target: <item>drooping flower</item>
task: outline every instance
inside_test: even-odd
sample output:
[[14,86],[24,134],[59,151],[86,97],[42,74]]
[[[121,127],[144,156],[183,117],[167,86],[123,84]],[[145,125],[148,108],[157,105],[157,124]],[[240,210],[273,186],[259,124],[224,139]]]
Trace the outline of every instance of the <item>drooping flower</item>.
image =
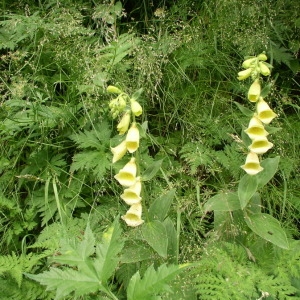
[[140,137],[139,135],[139,131],[135,122],[133,122],[129,130],[128,131],[126,138],[126,144],[127,150],[131,153],[135,152],[138,149],[139,145],[139,141]]
[[120,135],[122,135],[127,132],[128,129],[130,124],[131,114],[130,116],[130,111],[126,111],[124,115],[123,115],[121,120],[117,126],[117,129]]
[[127,151],[126,142],[124,139],[120,144],[115,147],[111,148],[112,154],[113,152],[113,158],[112,162],[114,163],[121,159],[126,153]]
[[261,137],[265,137],[269,134],[265,129],[260,119],[259,119],[255,116],[253,116],[250,121],[247,129],[245,130],[244,130],[247,134],[252,140],[257,139]]
[[130,101],[132,113],[136,116],[140,116],[142,114],[143,110],[140,104],[135,99],[131,99]]
[[110,85],[107,87],[107,92],[111,93],[120,94],[123,92],[118,88],[114,86]]
[[273,145],[271,142],[270,143],[266,137],[261,137],[252,141],[252,144],[248,147],[250,151],[255,153],[257,154],[261,154],[265,153],[274,146]]
[[130,188],[125,189],[123,195],[122,193],[121,197],[128,205],[133,205],[139,203],[141,200],[140,194],[141,192],[141,181],[139,176],[138,178],[137,176],[136,181],[133,186],[128,187]]
[[141,203],[136,203],[138,204],[133,204],[124,216],[121,217],[126,223],[128,226],[135,227],[141,225],[145,221],[141,219],[142,211],[142,207]]
[[270,71],[269,67],[263,62],[259,62],[258,66],[259,64],[260,73],[265,76],[269,76],[271,72]]
[[256,108],[257,112],[257,116],[263,123],[268,124],[277,116],[274,112],[269,106],[263,99],[264,98],[260,97]]
[[246,172],[247,174],[251,175],[255,175],[263,170],[263,169],[260,165],[259,159],[257,154],[253,152],[249,152],[251,153],[248,153],[245,164],[241,166]]
[[252,84],[249,89],[248,94],[248,98],[250,102],[257,102],[258,98],[259,99],[261,91],[261,86],[259,82],[259,79],[256,79]]
[[266,61],[267,60],[267,56],[263,53],[260,54],[256,57],[261,61]]
[[237,79],[239,80],[243,80],[251,76],[252,70],[252,68],[249,68],[245,70],[239,72],[238,75]]
[[114,177],[122,186],[129,187],[133,185],[135,183],[136,179],[137,168],[136,164],[135,159],[133,156],[131,159]]
[[258,59],[255,57],[251,57],[253,58],[249,58],[244,61],[242,65],[243,68],[247,69],[254,64],[254,62]]

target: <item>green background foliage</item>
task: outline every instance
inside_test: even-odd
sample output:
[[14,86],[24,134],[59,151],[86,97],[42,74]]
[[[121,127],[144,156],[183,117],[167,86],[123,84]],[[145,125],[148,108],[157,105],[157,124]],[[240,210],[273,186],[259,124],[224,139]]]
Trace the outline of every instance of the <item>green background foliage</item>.
[[[257,1],[253,0],[105,1],[70,0],[60,1],[4,1],[0,6],[0,150],[0,299],[198,299],[298,299],[300,295],[299,231],[300,207],[299,151],[300,106],[299,93],[300,5],[298,0]],[[143,108],[141,124],[140,167],[147,180],[143,183],[145,224],[137,228],[129,228],[118,218],[126,212],[126,206],[119,196],[121,189],[113,177],[125,161],[112,165],[111,147],[119,142],[115,124],[110,115],[108,106],[111,96],[106,91],[107,85],[115,85],[129,94],[143,88],[139,101]],[[252,106],[245,100],[250,81],[238,81],[236,77],[245,56],[260,54],[264,50],[273,66],[272,75],[263,82],[269,103],[278,116],[267,129],[275,146],[264,157],[265,168],[270,168],[269,176],[263,173],[250,183],[240,167],[244,162],[249,141],[242,131],[247,127]]]

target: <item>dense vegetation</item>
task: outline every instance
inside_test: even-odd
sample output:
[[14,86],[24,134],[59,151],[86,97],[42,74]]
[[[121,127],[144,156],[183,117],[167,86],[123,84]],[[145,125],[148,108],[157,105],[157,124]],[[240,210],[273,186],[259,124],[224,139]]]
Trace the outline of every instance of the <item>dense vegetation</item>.
[[[0,9],[0,87],[1,91],[0,126],[1,146],[0,171],[0,299],[127,299],[131,300],[170,299],[300,299],[300,176],[300,100],[299,96],[300,4],[298,0],[232,0],[96,1],[80,0],[4,1]],[[273,147],[260,156],[261,166],[255,163],[257,175],[246,173],[243,169],[251,141],[245,132],[255,107],[247,98],[249,89],[257,78],[263,90],[257,96],[265,98],[276,115],[271,124],[256,126],[264,132],[268,131]],[[121,174],[131,156],[137,170],[127,166],[136,181],[136,173],[143,187],[123,184]],[[271,70],[270,74],[262,68],[262,77],[253,66],[244,80],[238,80],[238,73],[247,68],[243,62],[254,57],[254,62]],[[128,125],[134,141],[126,137],[127,148],[122,148]],[[127,193],[139,194],[134,200]],[[127,120],[122,119],[126,113],[130,114]]]

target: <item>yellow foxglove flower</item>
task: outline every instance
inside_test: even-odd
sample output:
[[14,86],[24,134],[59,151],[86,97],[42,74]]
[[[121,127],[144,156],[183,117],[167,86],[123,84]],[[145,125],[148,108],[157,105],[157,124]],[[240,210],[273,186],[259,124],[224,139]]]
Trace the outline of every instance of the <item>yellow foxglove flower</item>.
[[132,99],[130,100],[132,113],[136,116],[140,116],[141,115],[143,111],[141,105],[134,99]]
[[269,106],[263,99],[261,96],[258,102],[256,108],[257,112],[257,116],[263,123],[268,124],[277,116],[274,112]]
[[120,94],[122,93],[122,91],[116,87],[111,85],[110,84],[107,88],[107,92],[111,93]]
[[137,204],[132,205],[125,215],[121,217],[124,220],[128,226],[135,227],[140,225],[145,222],[141,219],[142,211],[142,207],[141,203],[137,203]]
[[251,76],[252,70],[252,68],[249,68],[245,70],[239,72],[238,75],[237,79],[239,80],[243,80]]
[[252,144],[248,147],[250,151],[255,153],[257,154],[261,154],[266,153],[269,149],[273,147],[273,144],[268,141],[266,137],[261,137],[252,141]]
[[248,69],[251,65],[252,67],[252,64],[258,59],[255,57],[247,59],[243,62],[242,67],[246,69]]
[[125,189],[123,195],[122,193],[121,198],[127,203],[125,204],[131,205],[139,203],[141,200],[140,194],[141,192],[141,181],[139,176],[138,178],[137,176],[135,184],[129,187],[130,188]]
[[245,164],[241,166],[249,175],[255,175],[263,170],[263,169],[260,165],[259,159],[257,154],[253,152],[250,152],[247,156]]
[[134,157],[131,158],[131,159],[114,177],[122,186],[129,187],[133,185],[136,181],[136,176],[137,168]]
[[128,129],[130,124],[131,114],[130,116],[130,111],[126,111],[124,115],[123,115],[121,120],[117,126],[117,129],[120,135],[122,135],[127,132]]
[[261,86],[258,79],[256,79],[252,84],[249,89],[248,93],[248,97],[249,101],[253,102],[257,102],[258,98],[259,99],[261,91]]
[[257,56],[258,60],[262,61],[266,61],[267,60],[267,56],[263,53],[262,53]]
[[112,154],[113,152],[113,158],[112,162],[114,163],[121,159],[126,153],[127,151],[126,142],[124,139],[120,144],[115,147],[111,148]]
[[135,152],[138,149],[139,145],[139,141],[140,137],[139,135],[139,131],[137,127],[135,122],[133,122],[129,130],[128,131],[126,138],[126,144],[127,150],[131,153]]
[[255,116],[253,116],[250,121],[247,129],[245,130],[244,130],[250,138],[251,139],[253,140],[261,137],[265,137],[269,134],[265,129],[260,119],[259,119]]
[[259,65],[260,73],[265,76],[269,76],[271,72],[270,71],[269,67],[263,62],[259,62]]

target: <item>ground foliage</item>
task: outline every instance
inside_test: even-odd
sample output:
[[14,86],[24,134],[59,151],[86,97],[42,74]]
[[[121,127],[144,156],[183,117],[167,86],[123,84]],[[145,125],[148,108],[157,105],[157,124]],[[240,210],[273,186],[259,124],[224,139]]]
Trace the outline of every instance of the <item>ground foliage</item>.
[[[70,0],[60,1],[4,1],[0,7],[0,91],[1,95],[0,118],[1,155],[0,160],[0,299],[198,299],[300,299],[300,264],[299,231],[300,208],[299,149],[300,107],[299,94],[300,5],[298,0],[259,1],[255,0],[105,1]],[[243,130],[247,127],[248,117],[244,114],[250,106],[244,101],[249,82],[239,82],[236,77],[245,56],[260,54],[264,50],[273,66],[271,79],[264,80],[270,87],[268,97],[278,116],[270,128],[274,146],[267,156],[273,159],[281,157],[276,173],[260,191],[258,211],[278,219],[291,246],[285,250],[263,239],[260,234],[249,229],[243,219],[242,210],[209,212],[205,205],[215,195],[232,195],[243,173],[241,168],[248,150],[243,142]],[[110,147],[119,141],[108,106],[111,97],[105,90],[111,83],[130,94],[143,87],[140,103],[143,107],[143,134],[140,149],[142,171],[149,175],[143,200],[148,208],[147,221],[142,228],[127,228],[119,218],[127,209],[119,198],[120,190],[113,177],[122,164],[112,164]]]

